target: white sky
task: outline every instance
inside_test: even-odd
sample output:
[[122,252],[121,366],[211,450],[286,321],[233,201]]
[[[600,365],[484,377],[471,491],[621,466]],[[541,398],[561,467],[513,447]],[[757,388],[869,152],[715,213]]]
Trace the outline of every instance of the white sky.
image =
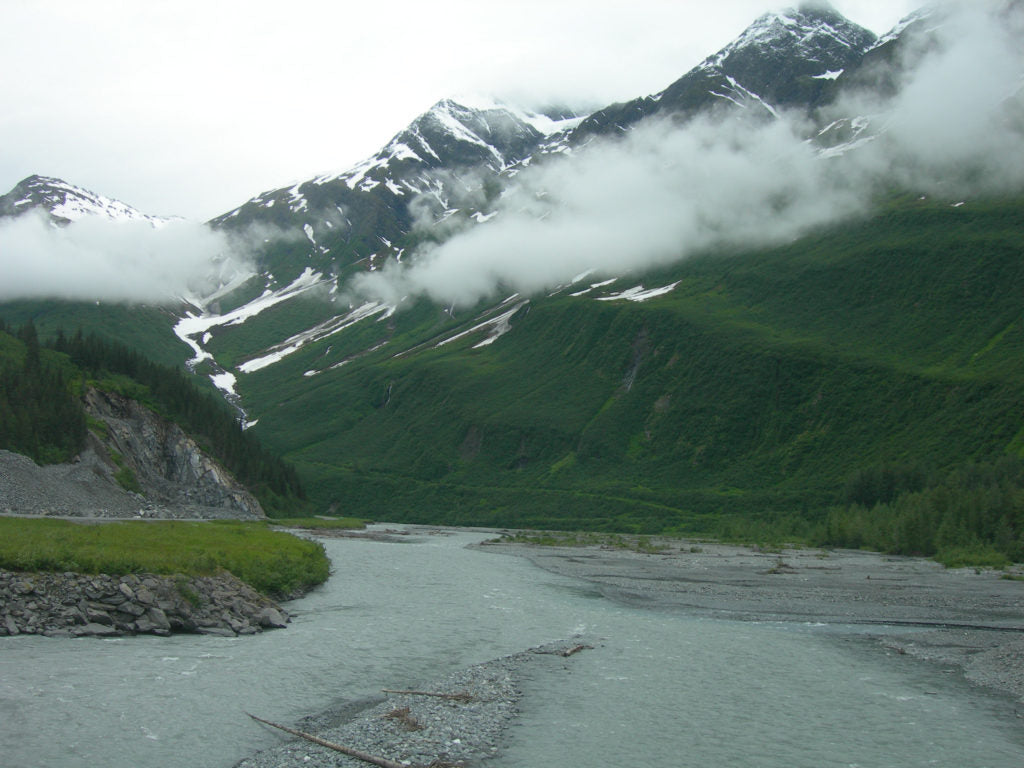
[[[773,0],[430,0],[382,0],[350,2],[311,0],[0,0],[0,195],[31,173],[55,176],[132,205],[148,213],[206,219],[227,211],[260,192],[349,166],[370,155],[436,100],[458,93],[477,92],[502,96],[525,104],[564,101],[599,106],[657,92],[730,41],[761,13],[797,3]],[[833,5],[850,19],[882,35],[924,0],[833,0]]]

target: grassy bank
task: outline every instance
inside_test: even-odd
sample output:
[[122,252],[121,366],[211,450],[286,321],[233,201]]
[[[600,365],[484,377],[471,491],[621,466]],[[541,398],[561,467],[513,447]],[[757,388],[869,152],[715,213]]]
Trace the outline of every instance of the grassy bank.
[[89,525],[60,520],[12,518],[0,518],[0,568],[8,570],[122,574],[132,573],[181,574],[192,576],[209,575],[224,569],[264,594],[281,597],[322,583],[329,577],[329,561],[321,545],[269,528],[262,523],[162,521],[153,522],[129,521],[97,525]]

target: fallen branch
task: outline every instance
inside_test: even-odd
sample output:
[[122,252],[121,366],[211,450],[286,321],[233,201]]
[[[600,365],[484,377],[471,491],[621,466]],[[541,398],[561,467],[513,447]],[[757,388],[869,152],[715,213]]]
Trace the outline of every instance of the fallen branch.
[[332,750],[384,768],[409,768],[400,763],[384,758],[377,757],[345,746],[336,744],[308,733],[293,729],[256,716],[249,713],[245,713],[253,719],[259,722],[307,740]]
[[395,694],[425,696],[467,702],[473,700],[474,696],[467,691],[463,691],[456,693],[444,693],[423,691],[409,690],[382,689],[382,692]]
[[531,652],[541,655],[556,655],[564,657],[569,657],[583,650],[592,649],[593,646],[584,644],[580,644],[570,648],[562,650],[554,649],[536,649]]

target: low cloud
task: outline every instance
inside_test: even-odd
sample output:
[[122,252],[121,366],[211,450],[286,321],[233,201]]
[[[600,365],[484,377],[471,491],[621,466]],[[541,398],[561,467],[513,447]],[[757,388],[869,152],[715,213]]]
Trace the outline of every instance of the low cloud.
[[171,303],[183,297],[207,292],[233,273],[247,268],[243,256],[248,246],[242,241],[193,222],[173,221],[157,229],[143,221],[116,222],[97,217],[87,217],[64,227],[54,227],[45,215],[27,214],[0,222],[0,301],[21,298],[50,298],[151,303]]
[[977,0],[973,3],[946,2],[924,25],[930,28],[919,43],[904,50],[904,77],[897,97],[882,102],[873,94],[849,94],[837,105],[836,114],[867,116],[881,128],[881,139],[852,159],[853,172],[868,174],[877,182],[890,181],[931,194],[964,195],[1005,192],[1019,189],[1024,182],[1024,103],[1021,98],[1024,81],[1024,49],[1020,42],[1024,33],[1024,10],[999,0]]
[[797,115],[770,120],[724,111],[680,127],[669,120],[643,124],[621,139],[595,142],[573,156],[541,162],[517,175],[495,206],[498,216],[441,244],[422,248],[408,263],[359,276],[352,285],[356,293],[396,304],[405,296],[425,295],[439,302],[467,306],[501,291],[532,294],[568,283],[575,276],[591,270],[615,276],[661,266],[713,248],[771,245],[793,239],[814,228],[868,212],[873,198],[896,183],[913,191],[950,197],[1020,189],[1024,184],[1024,112],[1020,98],[1024,63],[1020,43],[1020,16],[987,4],[961,7],[937,30],[939,45],[922,53],[898,96],[884,103],[866,95],[844,99],[834,117],[865,117],[875,139],[824,158],[808,139],[815,131]]
[[469,305],[493,293],[499,287],[528,295],[568,281],[575,275],[590,270],[614,274],[651,268],[719,244],[741,245],[784,240],[804,228],[830,220],[837,211],[858,209],[859,200],[841,185],[828,184],[828,170],[790,121],[751,124],[708,118],[680,130],[667,120],[640,126],[622,140],[594,145],[576,156],[554,159],[521,173],[499,201],[497,218],[420,253],[412,267],[395,266],[357,278],[356,290],[393,303],[405,295],[425,294],[438,301]]

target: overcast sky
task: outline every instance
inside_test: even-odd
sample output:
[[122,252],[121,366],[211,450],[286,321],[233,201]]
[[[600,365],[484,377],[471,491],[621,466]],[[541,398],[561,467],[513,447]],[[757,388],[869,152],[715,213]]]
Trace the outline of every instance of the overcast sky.
[[[657,92],[734,38],[761,13],[796,4],[769,0],[491,0],[374,1],[282,0],[0,0],[0,195],[32,173],[56,176],[154,214],[173,214],[204,220],[227,211],[260,192],[330,171],[339,171],[372,154],[436,100],[459,93],[487,93],[528,105],[556,102],[599,105]],[[852,20],[882,35],[924,0],[833,0],[833,5]]]

